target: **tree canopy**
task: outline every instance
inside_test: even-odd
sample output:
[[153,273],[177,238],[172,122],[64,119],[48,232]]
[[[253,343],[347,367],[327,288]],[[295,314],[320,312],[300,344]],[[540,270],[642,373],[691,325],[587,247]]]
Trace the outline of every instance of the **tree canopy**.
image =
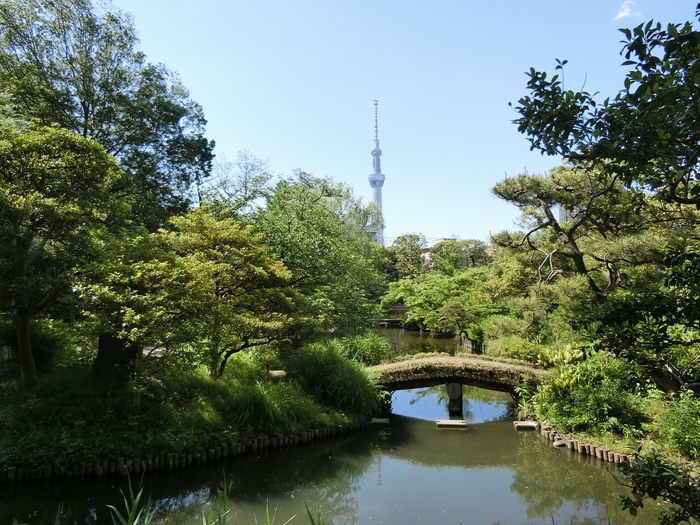
[[[531,69],[527,86],[531,94],[520,99],[515,109],[521,116],[514,121],[531,142],[531,147],[549,155],[560,155],[575,163],[593,163],[607,174],[620,178],[628,186],[639,185],[666,200],[683,204],[700,204],[699,168],[700,162],[700,129],[697,125],[700,96],[700,33],[691,23],[669,24],[664,29],[660,23],[649,22],[630,29],[620,29],[624,36],[622,54],[625,59],[623,66],[630,67],[619,93],[598,103],[589,92],[566,90],[561,74],[552,75]],[[557,60],[556,71],[563,71],[567,61]],[[695,16],[700,17],[700,4]]]
[[0,4],[0,91],[9,93],[20,114],[46,125],[56,124],[84,137],[92,137],[102,145],[107,153],[115,156],[126,175],[112,191],[121,197],[131,200],[136,217],[151,228],[159,226],[174,212],[184,212],[191,199],[191,186],[205,180],[211,169],[213,143],[204,137],[205,120],[200,106],[191,99],[177,77],[163,66],[147,63],[145,55],[137,49],[138,42],[131,18],[114,9],[96,8],[90,0],[59,0],[48,2],[37,0],[6,0]]
[[270,247],[271,255],[281,260],[291,273],[290,285],[305,298],[300,305],[302,315],[327,330],[359,328],[368,326],[372,319],[378,316],[377,303],[384,290],[384,280],[380,272],[380,247],[374,243],[366,227],[373,219],[372,210],[353,195],[350,189],[329,179],[321,179],[299,172],[294,178],[281,180],[267,193],[265,207],[260,209],[251,220],[255,229],[261,233],[263,242]]
[[125,211],[122,203],[114,198],[113,189],[120,181],[121,173],[114,160],[97,141],[77,135],[70,131],[52,127],[33,126],[29,131],[12,128],[0,129],[0,277],[0,308],[13,314],[18,327],[19,353],[24,389],[32,390],[36,382],[36,372],[31,350],[29,324],[34,317],[71,290],[71,284],[97,252],[98,234],[110,223],[110,219]]

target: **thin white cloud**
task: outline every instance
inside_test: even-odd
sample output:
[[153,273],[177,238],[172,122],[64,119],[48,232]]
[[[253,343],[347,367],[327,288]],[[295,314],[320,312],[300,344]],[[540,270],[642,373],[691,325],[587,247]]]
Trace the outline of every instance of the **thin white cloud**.
[[641,13],[633,11],[634,1],[632,0],[624,0],[624,1],[618,13],[613,20],[615,21],[624,18],[633,16],[637,16]]

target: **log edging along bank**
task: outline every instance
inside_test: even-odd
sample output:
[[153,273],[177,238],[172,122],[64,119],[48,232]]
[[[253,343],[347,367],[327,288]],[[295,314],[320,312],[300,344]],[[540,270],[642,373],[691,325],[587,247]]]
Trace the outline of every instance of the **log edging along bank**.
[[558,432],[546,424],[538,423],[539,430],[542,437],[554,447],[572,451],[582,456],[586,456],[606,462],[618,464],[631,464],[635,458],[634,454],[628,454],[620,453],[604,447],[593,445],[582,440],[571,438]]
[[198,450],[182,453],[157,452],[133,458],[119,457],[115,458],[111,457],[61,464],[57,462],[34,467],[13,466],[0,468],[0,483],[28,480],[59,478],[87,477],[124,476],[152,471],[169,471],[216,462],[226,458],[244,454],[268,448],[278,448],[306,443],[319,439],[353,432],[370,425],[370,421],[356,423],[322,427],[291,435],[279,434],[229,442],[224,442]]

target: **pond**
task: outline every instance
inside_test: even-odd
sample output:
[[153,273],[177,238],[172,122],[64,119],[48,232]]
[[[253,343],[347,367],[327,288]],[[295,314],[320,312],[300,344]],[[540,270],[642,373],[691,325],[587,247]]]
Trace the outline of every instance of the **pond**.
[[[619,510],[618,499],[624,488],[618,483],[615,471],[546,444],[536,432],[515,432],[509,414],[509,398],[506,394],[465,387],[464,416],[469,428],[462,430],[437,430],[435,419],[448,419],[445,387],[394,392],[391,417],[388,425],[373,425],[366,430],[284,449],[268,449],[195,470],[153,474],[145,478],[146,492],[152,496],[159,523],[199,525],[225,475],[231,486],[229,524],[245,525],[265,522],[265,505],[276,514],[275,523],[283,524],[293,516],[292,524],[309,524],[305,505],[316,515],[320,512],[325,523],[406,525],[411,524],[517,525],[526,524],[629,524],[633,518]],[[57,507],[62,501],[67,524],[113,523],[106,504],[121,506],[120,487],[124,489],[124,480],[97,480],[47,480],[37,483],[18,482],[0,487],[0,524],[11,524],[13,518],[32,524],[51,523]],[[655,523],[650,515],[636,517],[636,525]]]
[[441,335],[439,336],[426,332],[413,331],[400,328],[393,328],[376,328],[373,331],[389,339],[399,355],[410,354],[440,352],[448,353],[452,355],[463,350],[458,337]]

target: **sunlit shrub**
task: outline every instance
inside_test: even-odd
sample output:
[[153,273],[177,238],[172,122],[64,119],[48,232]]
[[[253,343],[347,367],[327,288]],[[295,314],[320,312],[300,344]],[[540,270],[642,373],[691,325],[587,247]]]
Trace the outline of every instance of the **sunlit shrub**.
[[570,344],[559,346],[543,346],[537,360],[537,364],[545,368],[560,366],[577,363],[583,359],[584,355],[583,351],[581,349]]
[[543,347],[536,343],[527,340],[519,336],[512,335],[512,336],[505,337],[488,342],[488,353],[492,355],[525,361],[533,364],[537,363],[540,356],[543,351]]
[[638,433],[645,419],[642,411],[643,397],[646,387],[646,379],[637,366],[622,360],[609,356],[603,352],[591,352],[585,360],[575,365],[565,365],[557,369],[549,381],[540,386],[531,401],[538,418],[556,424],[562,431],[607,432],[621,435]]
[[660,437],[667,442],[670,448],[683,455],[696,460],[700,458],[700,399],[690,391],[686,390],[681,393],[677,401],[671,403],[667,412],[660,417],[659,431]]
[[375,412],[379,406],[378,390],[376,384],[376,379],[367,368],[355,361],[347,360],[336,365],[327,379],[326,391],[327,397],[333,406],[348,413],[359,414],[370,414]]

